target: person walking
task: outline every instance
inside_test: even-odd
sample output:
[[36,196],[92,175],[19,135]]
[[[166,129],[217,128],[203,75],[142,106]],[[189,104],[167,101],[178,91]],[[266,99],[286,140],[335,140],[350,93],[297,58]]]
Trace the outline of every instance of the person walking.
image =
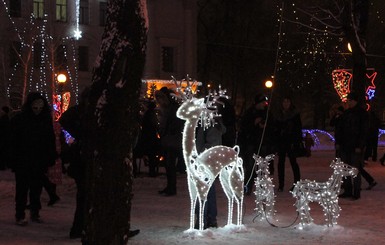
[[[297,160],[296,151],[301,143],[302,139],[302,125],[300,115],[292,102],[291,98],[286,96],[287,97],[283,97],[277,114],[275,118],[275,125],[277,132],[277,136],[276,143],[277,141],[278,163],[278,171],[279,183],[278,192],[282,192],[284,188],[285,180],[285,162],[286,156],[288,156],[292,169],[294,177],[294,183],[300,180],[300,169]],[[294,189],[292,186],[290,190]]]
[[12,171],[15,173],[16,187],[15,199],[16,203],[16,212],[15,216],[17,225],[24,226],[28,223],[25,217],[25,212],[28,196],[30,200],[30,213],[32,222],[42,223],[39,212],[41,208],[40,198],[42,190],[42,181],[47,171],[49,166],[53,166],[57,157],[55,142],[55,138],[52,119],[50,109],[47,100],[39,92],[32,92],[28,94],[26,101],[23,105],[20,113],[16,115],[11,119],[10,126],[10,162]]
[[361,175],[365,177],[369,183],[370,189],[376,184],[373,178],[363,169],[364,161],[364,155],[368,129],[368,115],[365,109],[358,103],[359,99],[357,92],[351,92],[347,97],[347,108],[341,116],[341,121],[338,125],[336,136],[336,149],[340,154],[342,161],[356,168],[360,171],[355,178],[350,177],[346,177],[343,184],[344,192],[338,197],[345,198],[351,198],[354,200],[360,199],[361,187]]

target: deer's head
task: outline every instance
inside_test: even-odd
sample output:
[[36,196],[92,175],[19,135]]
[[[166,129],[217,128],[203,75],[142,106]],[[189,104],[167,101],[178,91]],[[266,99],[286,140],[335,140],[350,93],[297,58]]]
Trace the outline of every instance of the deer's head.
[[358,173],[358,169],[347,164],[345,164],[338,158],[332,162],[331,166],[334,170],[336,172],[339,174],[340,174],[345,177],[346,176],[351,176],[356,177]]
[[181,104],[176,113],[177,117],[183,120],[190,120],[194,119],[198,120],[199,119],[201,115],[203,110],[205,109],[205,105],[204,98],[193,98],[185,101]]

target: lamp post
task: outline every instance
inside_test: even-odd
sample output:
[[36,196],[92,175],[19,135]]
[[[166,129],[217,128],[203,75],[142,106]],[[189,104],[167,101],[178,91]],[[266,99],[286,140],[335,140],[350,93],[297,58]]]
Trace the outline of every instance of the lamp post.
[[265,87],[269,89],[271,89],[273,86],[273,82],[271,80],[267,80],[266,82],[265,80]]
[[58,121],[61,116],[61,115],[68,107],[70,97],[70,93],[68,92],[64,92],[64,86],[67,80],[67,76],[63,73],[59,73],[56,77],[58,88],[57,93],[54,97],[54,101],[55,121]]

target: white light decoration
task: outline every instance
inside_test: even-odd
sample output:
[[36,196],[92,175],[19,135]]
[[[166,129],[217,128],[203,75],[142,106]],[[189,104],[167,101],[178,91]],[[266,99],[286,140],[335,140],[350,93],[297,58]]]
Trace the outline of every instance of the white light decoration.
[[338,158],[332,161],[330,166],[333,170],[333,173],[327,182],[319,182],[307,180],[301,180],[296,183],[292,192],[293,197],[297,199],[295,205],[300,218],[300,227],[302,227],[313,222],[310,212],[309,202],[318,202],[322,206],[327,226],[332,226],[337,224],[337,218],[339,217],[341,208],[338,204],[338,195],[340,191],[342,181],[342,177],[351,176],[355,177],[358,173],[357,169],[347,164],[345,164]]
[[183,132],[183,139],[182,143],[183,149],[183,154],[186,165],[187,179],[191,204],[190,215],[190,230],[194,229],[195,217],[195,207],[198,200],[199,204],[199,215],[198,219],[199,225],[199,230],[203,230],[203,221],[204,207],[207,200],[207,195],[209,190],[218,175],[222,187],[228,200],[228,216],[227,225],[231,225],[232,221],[234,202],[235,201],[237,205],[237,216],[236,225],[242,225],[243,187],[244,177],[243,162],[239,155],[239,146],[233,148],[221,145],[212,147],[199,154],[197,152],[195,140],[195,132],[199,121],[204,128],[208,127],[213,118],[216,114],[215,105],[216,99],[223,97],[225,92],[220,89],[218,93],[209,93],[205,104],[204,98],[196,98],[190,84],[189,77],[187,80],[187,87],[182,91],[181,85],[173,78],[177,86],[176,92],[174,96],[181,99],[182,103],[177,111],[177,117],[185,121]]
[[256,209],[257,217],[259,216],[261,220],[265,218],[274,216],[275,212],[274,206],[275,202],[274,186],[272,180],[269,176],[270,174],[269,169],[269,165],[274,159],[274,155],[269,155],[263,158],[255,154],[254,154],[253,158],[255,159],[255,164],[257,165],[258,169],[256,172],[257,175],[255,179],[255,185],[256,189],[254,193],[256,197],[255,203],[256,201]]
[[76,1],[76,29],[74,31],[74,38],[77,40],[81,38],[82,36],[82,31],[80,31],[79,27],[79,23],[80,7],[80,0],[76,0],[75,3]]

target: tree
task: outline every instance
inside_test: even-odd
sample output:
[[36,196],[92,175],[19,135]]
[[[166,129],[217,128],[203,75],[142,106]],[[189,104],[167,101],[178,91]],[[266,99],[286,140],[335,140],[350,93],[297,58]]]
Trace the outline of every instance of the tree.
[[352,47],[353,79],[352,89],[358,92],[361,98],[360,102],[364,102],[367,61],[366,53],[366,34],[368,22],[369,10],[369,0],[335,0],[331,1],[312,1],[313,7],[308,7],[308,3],[300,5],[301,4],[298,0],[299,6],[295,9],[302,14],[302,20],[287,20],[298,25],[309,32],[315,32],[328,36],[332,36],[344,39],[346,44],[350,43]]
[[94,71],[84,121],[85,129],[84,144],[81,148],[85,154],[87,169],[86,183],[87,187],[87,211],[84,244],[97,245],[104,245],[127,244],[129,236],[133,176],[132,175],[132,151],[136,136],[139,92],[145,61],[145,50],[147,25],[146,0],[109,0],[108,5],[107,22],[102,39],[101,48]]

